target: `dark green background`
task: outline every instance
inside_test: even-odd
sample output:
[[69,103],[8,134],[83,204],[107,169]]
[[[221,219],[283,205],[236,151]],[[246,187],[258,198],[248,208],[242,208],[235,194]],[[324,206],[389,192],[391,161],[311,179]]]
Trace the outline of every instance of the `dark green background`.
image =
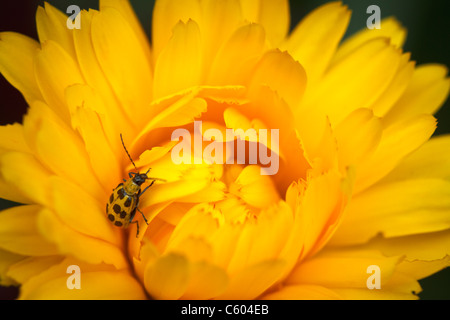
[[[450,66],[450,18],[450,2],[443,0],[388,0],[378,1],[356,0],[343,0],[352,11],[352,18],[346,36],[366,27],[367,16],[366,10],[369,5],[378,5],[381,9],[382,18],[394,15],[408,29],[408,36],[404,50],[412,53],[412,60],[417,60],[417,64],[430,63],[439,63]],[[0,31],[14,31],[26,34],[37,39],[35,23],[35,14],[37,6],[43,1],[29,0],[31,1],[2,1],[0,12]],[[8,84],[4,78],[0,75],[0,125],[21,121],[23,115],[26,111],[27,106],[20,93]],[[420,282],[424,291],[419,295],[423,299],[450,299],[450,268],[446,269]],[[318,0],[311,0],[299,1],[291,0],[292,28],[309,12],[320,5],[330,1]],[[132,4],[149,36],[150,35],[153,0],[131,0]],[[450,100],[447,100],[444,106],[437,114],[438,122],[438,128],[435,134],[450,133]],[[49,2],[63,11],[70,5],[75,4],[83,9],[98,8],[97,1],[81,0],[50,0]],[[5,289],[0,287],[0,299],[13,298],[17,292],[13,289]],[[11,202],[0,199],[0,209],[12,206]]]

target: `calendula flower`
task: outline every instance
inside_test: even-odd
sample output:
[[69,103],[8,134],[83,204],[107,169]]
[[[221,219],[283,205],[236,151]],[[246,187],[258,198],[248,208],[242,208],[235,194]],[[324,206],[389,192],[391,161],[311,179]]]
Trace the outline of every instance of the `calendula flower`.
[[[0,280],[3,285],[19,285],[21,299],[142,299],[415,299],[421,290],[418,280],[449,266],[450,233],[450,136],[430,138],[436,127],[434,115],[448,95],[447,68],[436,64],[417,66],[401,48],[407,33],[394,18],[383,19],[381,30],[364,30],[340,43],[350,18],[350,10],[338,1],[323,5],[305,17],[289,35],[289,1],[197,1],[157,0],[154,7],[151,44],[146,37],[128,1],[104,0],[97,9],[80,12],[80,29],[67,28],[67,16],[47,3],[36,11],[39,42],[14,32],[0,32],[0,70],[7,80],[22,93],[30,107],[22,122],[0,127],[0,197],[24,204],[0,212]],[[114,188],[132,172],[151,170],[148,175],[159,180],[140,197],[137,224],[124,229],[112,224],[105,210]],[[79,287],[71,288],[68,270],[79,268]],[[219,146],[236,150],[239,143],[246,153],[218,153]],[[181,142],[188,146],[179,164],[174,159]],[[267,160],[280,160],[273,174],[263,174],[270,164]],[[120,141],[120,134],[135,166],[130,161]],[[183,138],[174,135],[175,130],[183,130]],[[230,138],[227,129],[240,133]]]

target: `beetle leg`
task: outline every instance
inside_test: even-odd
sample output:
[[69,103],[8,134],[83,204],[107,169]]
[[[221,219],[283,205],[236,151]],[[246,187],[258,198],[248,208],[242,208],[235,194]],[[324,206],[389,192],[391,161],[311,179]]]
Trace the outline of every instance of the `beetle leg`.
[[148,222],[145,216],[141,210],[137,207],[136,206],[137,209],[141,214],[144,219],[145,222],[148,226]]
[[137,229],[136,238],[138,238],[139,232],[139,224],[137,220],[130,222],[132,223],[136,223]]
[[149,185],[141,192],[140,192],[139,196],[140,196],[149,188],[154,184],[155,180],[154,180],[149,184],[151,185]]

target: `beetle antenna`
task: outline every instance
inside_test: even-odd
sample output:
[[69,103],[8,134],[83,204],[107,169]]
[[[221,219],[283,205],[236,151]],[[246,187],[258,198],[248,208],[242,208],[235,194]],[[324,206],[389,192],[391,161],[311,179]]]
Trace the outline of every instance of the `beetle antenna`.
[[128,151],[124,143],[123,138],[121,133],[120,132],[120,136],[122,143],[123,146],[125,151],[129,158],[131,162],[137,171],[137,168]]

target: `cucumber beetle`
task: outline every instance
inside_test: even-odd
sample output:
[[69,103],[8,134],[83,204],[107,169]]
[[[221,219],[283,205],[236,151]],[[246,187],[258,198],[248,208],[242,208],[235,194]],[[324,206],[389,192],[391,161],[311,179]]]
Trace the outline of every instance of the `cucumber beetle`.
[[[109,220],[117,227],[126,228],[132,223],[136,223],[137,229],[136,238],[139,234],[139,224],[137,220],[133,220],[137,211],[140,212],[146,224],[148,225],[148,221],[143,213],[139,208],[139,198],[153,185],[156,180],[165,181],[160,179],[148,177],[147,175],[151,169],[148,169],[146,173],[133,172],[129,172],[129,180],[124,179],[113,191],[106,206],[106,213]],[[125,151],[137,172],[138,171],[136,166],[126,148],[121,134],[119,134]],[[141,189],[141,185],[147,180],[153,180],[142,192]]]

